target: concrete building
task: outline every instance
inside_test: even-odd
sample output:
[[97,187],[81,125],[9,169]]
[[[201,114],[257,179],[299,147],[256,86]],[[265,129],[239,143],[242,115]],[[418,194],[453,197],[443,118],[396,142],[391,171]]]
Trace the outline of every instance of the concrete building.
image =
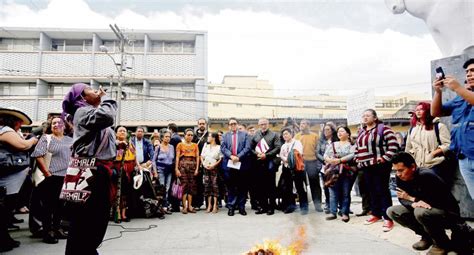
[[[270,119],[272,129],[279,130],[284,118],[291,117],[297,120],[306,119],[312,120],[315,130],[319,130],[319,124],[331,121],[341,124],[346,123],[347,113],[347,102],[351,100],[351,96],[343,96],[324,94],[301,96],[275,96],[275,91],[272,84],[268,81],[259,79],[258,76],[224,76],[222,83],[209,83],[208,88],[208,105],[211,127],[216,130],[226,130],[227,119],[232,116],[239,118],[246,124],[256,124],[259,117],[265,117]],[[375,108],[380,118],[390,125],[397,131],[404,131],[408,130],[409,115],[405,109],[412,109],[419,101],[430,100],[430,95],[402,93],[394,96],[376,96]]]
[[[13,106],[23,109],[34,121],[35,126],[44,121],[48,113],[61,111],[61,101],[65,94],[73,83],[82,82],[89,83],[94,87],[102,86],[107,89],[112,80],[116,85],[118,73],[112,57],[119,63],[118,43],[112,30],[91,29],[27,28],[1,28],[0,33],[0,106]],[[126,70],[124,74],[126,81],[124,88],[126,99],[122,101],[121,124],[128,126],[145,125],[151,127],[165,126],[171,120],[182,126],[195,125],[196,119],[208,116],[207,102],[207,31],[178,31],[132,30],[123,32],[134,42],[126,46]],[[100,51],[101,44],[108,48],[108,54]]]

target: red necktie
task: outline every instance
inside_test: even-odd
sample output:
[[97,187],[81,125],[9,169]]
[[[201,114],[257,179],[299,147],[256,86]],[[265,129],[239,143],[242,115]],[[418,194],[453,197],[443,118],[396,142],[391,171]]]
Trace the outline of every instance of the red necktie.
[[236,132],[233,132],[233,138],[232,149],[232,153],[234,156],[237,155],[237,146],[236,148],[237,141],[237,137]]

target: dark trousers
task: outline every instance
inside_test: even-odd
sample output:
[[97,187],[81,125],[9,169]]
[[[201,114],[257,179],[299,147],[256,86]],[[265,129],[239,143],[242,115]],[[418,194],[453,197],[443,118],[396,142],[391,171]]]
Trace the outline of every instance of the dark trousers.
[[34,187],[32,190],[29,207],[28,223],[29,229],[32,234],[36,234],[42,231],[42,219],[44,218],[43,213],[44,213],[43,204],[41,200],[41,189],[38,188],[40,187]]
[[256,174],[256,165],[255,161],[257,160],[253,159],[249,159],[250,170],[249,170],[247,183],[248,183],[250,199],[250,203],[253,208],[257,208],[258,206],[258,201],[257,196],[258,198],[257,192],[258,184],[256,180],[257,180],[258,174]]
[[73,205],[75,209],[70,211],[74,213],[71,220],[71,224],[66,245],[66,255],[96,255],[98,246],[101,244],[107,228],[111,208],[109,191],[110,179],[109,175],[104,167],[98,166],[95,184],[92,188],[91,195],[87,202],[82,205]]
[[389,186],[391,167],[391,163],[383,163],[362,168],[364,172],[365,183],[368,189],[370,198],[370,206],[373,216],[382,217],[388,220],[386,212],[389,207],[392,206],[392,201]]
[[43,205],[42,209],[41,218],[43,228],[45,232],[54,230],[58,230],[60,226],[63,203],[59,198],[60,192],[64,181],[64,177],[60,176],[52,176],[46,178],[37,188],[40,192],[40,199]]
[[[322,191],[320,181],[320,176],[319,172],[320,172],[322,166],[320,162],[317,160],[312,160],[310,161],[306,160],[304,161],[305,165],[305,171],[308,177],[311,193],[312,198],[315,208],[321,208],[322,198]],[[329,194],[328,197],[328,202],[329,200]]]
[[364,173],[363,171],[358,171],[357,178],[357,183],[360,195],[362,199],[362,210],[366,212],[370,211],[370,197],[368,189],[365,182]]
[[271,210],[275,209],[276,205],[276,191],[277,193],[276,186],[276,170],[268,160],[263,161],[258,161],[256,170],[257,180],[258,185],[257,189],[259,205],[263,210]]
[[11,238],[8,231],[8,227],[9,221],[8,217],[10,216],[9,209],[7,209],[5,202],[5,197],[6,195],[2,192],[0,199],[0,246],[5,247],[11,242]]
[[[199,173],[196,177],[195,175],[196,187],[196,193],[193,197],[192,206],[197,208],[201,207],[204,203],[204,191],[203,178],[203,174],[204,170],[202,166],[200,166],[199,169]],[[207,199],[206,202],[207,204]]]
[[227,185],[228,187],[228,199],[227,204],[229,209],[245,209],[246,202],[248,189],[248,171],[244,170],[240,170],[229,168]]
[[427,209],[421,208],[409,209],[402,205],[396,205],[388,208],[387,213],[390,218],[401,225],[412,230],[417,234],[421,236],[425,239],[431,238],[436,245],[445,248],[449,245],[449,239],[444,230],[452,227],[451,226],[457,223],[459,216],[452,215],[443,210],[435,208]]
[[295,197],[293,193],[293,182],[296,189],[299,198],[300,208],[306,210],[308,207],[308,199],[307,194],[305,188],[306,173],[303,171],[295,171],[283,166],[282,173],[280,178],[283,178],[282,184],[283,186],[282,203],[283,201],[283,209],[296,206]]
[[[171,195],[172,191],[170,188],[168,195],[169,201],[169,202],[171,205],[173,211],[178,212],[180,211],[180,205],[181,201],[180,200],[176,198]],[[175,164],[173,164],[172,169],[172,175],[171,186],[177,179],[175,172]]]

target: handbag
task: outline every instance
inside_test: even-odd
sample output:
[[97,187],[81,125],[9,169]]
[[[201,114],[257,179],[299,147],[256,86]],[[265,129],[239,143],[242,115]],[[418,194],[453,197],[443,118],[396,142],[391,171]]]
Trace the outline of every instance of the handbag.
[[[40,169],[38,163],[37,165],[34,172],[33,173],[32,178],[34,186],[37,187],[45,178],[44,174],[43,173]],[[52,157],[52,153],[49,150],[50,145],[51,141],[51,135],[45,135],[47,140],[46,153],[43,157],[45,164],[45,166],[48,170],[49,168]]]
[[179,200],[182,199],[183,193],[183,186],[180,181],[178,177],[175,182],[172,185],[172,196]]
[[[323,166],[324,178],[324,187],[331,187],[335,185],[339,178],[339,176],[342,172],[343,167],[342,164],[327,164]],[[334,143],[332,143],[332,148],[335,156],[337,155]]]
[[100,144],[93,157],[71,157],[66,173],[60,195],[60,199],[69,202],[77,204],[83,204],[91,197],[92,187],[95,182],[95,173],[97,169],[96,165],[97,161],[96,157],[98,153],[103,149],[107,140],[109,129],[106,129],[105,133]]
[[30,155],[29,151],[13,151],[9,149],[10,148],[3,143],[0,143],[0,177],[2,177],[19,172],[25,169],[30,166]]

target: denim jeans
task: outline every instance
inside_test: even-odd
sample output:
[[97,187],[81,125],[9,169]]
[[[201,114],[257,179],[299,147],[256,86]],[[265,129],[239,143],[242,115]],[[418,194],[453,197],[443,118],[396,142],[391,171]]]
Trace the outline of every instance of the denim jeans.
[[168,200],[168,195],[170,188],[171,184],[172,170],[172,166],[168,166],[170,167],[161,168],[161,166],[158,170],[159,178],[160,185],[163,185],[165,188],[165,192],[163,200],[164,200],[163,206],[166,207],[169,205]]
[[465,158],[461,160],[459,160],[459,166],[461,174],[462,175],[469,193],[472,199],[474,199],[474,159]]
[[351,199],[350,195],[351,191],[354,181],[354,177],[343,175],[342,174],[334,185],[334,186],[329,188],[330,196],[330,210],[331,214],[336,215],[339,203],[341,206],[341,213],[344,215],[349,215]]

